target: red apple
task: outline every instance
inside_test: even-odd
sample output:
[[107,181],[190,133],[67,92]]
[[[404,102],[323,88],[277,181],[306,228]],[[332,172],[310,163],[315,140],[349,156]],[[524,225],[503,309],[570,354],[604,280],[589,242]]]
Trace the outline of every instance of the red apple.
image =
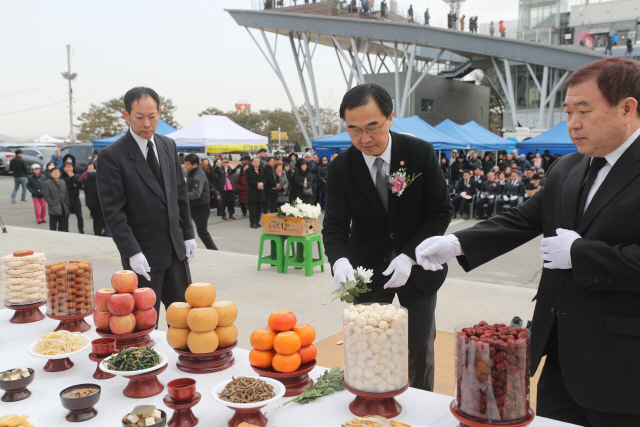
[[108,312],[108,300],[117,292],[113,289],[109,288],[104,288],[98,290],[95,295],[94,303],[97,311]]
[[153,307],[146,310],[137,310],[133,312],[136,320],[136,328],[140,330],[148,329],[156,325],[157,318],[157,314],[156,309]]
[[133,295],[135,302],[135,309],[140,311],[147,310],[155,306],[156,300],[156,295],[154,291],[150,288],[144,287],[146,288],[139,288],[134,291]]
[[136,325],[136,320],[135,316],[131,313],[121,316],[113,315],[110,319],[109,326],[112,333],[118,335],[128,334],[132,333],[135,329]]
[[116,272],[112,275],[111,282],[113,288],[116,292],[121,293],[130,293],[134,292],[137,288],[138,284],[138,279],[137,275],[134,271],[128,270],[125,270]]
[[108,331],[110,330],[110,318],[112,317],[111,313],[102,311],[95,311],[93,316],[94,324],[97,329]]
[[119,293],[113,295],[108,302],[108,310],[112,315],[117,316],[121,316],[129,314],[133,312],[135,305],[134,297],[128,293]]

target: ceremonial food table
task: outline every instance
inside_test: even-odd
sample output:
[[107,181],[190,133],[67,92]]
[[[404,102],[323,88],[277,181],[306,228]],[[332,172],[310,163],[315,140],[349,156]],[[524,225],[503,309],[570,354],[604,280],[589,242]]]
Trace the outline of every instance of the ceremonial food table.
[[[0,371],[21,366],[36,370],[35,380],[28,387],[32,394],[29,398],[13,403],[0,402],[0,415],[12,414],[27,415],[39,421],[39,425],[50,427],[71,426],[64,418],[69,413],[61,404],[58,395],[61,390],[76,384],[95,383],[102,388],[100,401],[94,406],[98,413],[96,417],[80,424],[84,427],[116,427],[121,425],[121,418],[139,404],[151,404],[166,412],[169,419],[174,412],[163,403],[167,382],[177,378],[189,377],[196,380],[196,389],[202,396],[202,402],[193,408],[193,413],[199,420],[199,426],[214,427],[226,427],[234,411],[213,401],[210,394],[215,385],[234,376],[256,376],[248,361],[248,351],[237,347],[233,350],[236,363],[227,370],[209,374],[191,374],[180,371],[176,366],[178,355],[166,344],[166,333],[157,330],[151,334],[157,351],[169,356],[168,368],[157,377],[164,387],[164,391],[152,397],[143,399],[131,399],[122,394],[129,380],[118,377],[97,381],[92,376],[96,368],[96,362],[90,360],[86,352],[73,357],[74,366],[67,371],[54,373],[44,372],[42,360],[30,356],[27,351],[28,345],[46,332],[54,331],[59,322],[48,318],[34,323],[24,324],[13,324],[8,321],[13,314],[12,310],[2,309],[0,313],[0,326],[3,338],[0,347]],[[342,423],[355,417],[349,410],[349,404],[355,396],[345,390],[304,405],[293,403],[268,414],[268,426],[290,427],[339,427]],[[458,423],[449,410],[452,397],[410,388],[395,399],[402,405],[402,413],[394,419],[414,426],[457,427]],[[571,425],[536,416],[530,427],[560,427]],[[83,334],[93,340],[99,338],[90,317],[86,321],[91,325],[91,330]],[[316,366],[308,375],[315,380],[327,368]],[[283,398],[264,408],[265,411],[278,406],[290,398]],[[246,334],[250,331],[239,331]]]

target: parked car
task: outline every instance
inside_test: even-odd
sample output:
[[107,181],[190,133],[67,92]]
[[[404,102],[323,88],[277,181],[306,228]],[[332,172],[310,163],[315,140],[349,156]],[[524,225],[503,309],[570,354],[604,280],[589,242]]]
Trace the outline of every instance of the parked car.
[[51,157],[55,151],[55,149],[48,157],[43,153],[41,149],[28,147],[23,147],[19,149],[21,149],[23,153],[23,159],[29,168],[30,169],[33,164],[38,164],[44,167],[46,163]]
[[86,170],[88,162],[93,159],[93,147],[91,143],[84,143],[80,144],[68,145],[62,148],[62,159],[65,155],[69,154],[73,155],[76,161],[76,167],[79,172],[82,172]]
[[4,146],[0,146],[0,173],[5,174],[9,173],[9,167],[10,161],[16,156],[8,147]]

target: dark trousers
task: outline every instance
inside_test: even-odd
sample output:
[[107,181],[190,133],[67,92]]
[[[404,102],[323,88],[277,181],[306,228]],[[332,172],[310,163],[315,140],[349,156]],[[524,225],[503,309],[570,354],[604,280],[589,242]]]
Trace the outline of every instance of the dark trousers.
[[220,209],[224,217],[226,208],[227,210],[228,208],[229,216],[233,216],[235,212],[235,196],[233,190],[225,190],[221,192]]
[[49,220],[50,230],[55,231],[68,231],[67,219],[67,215],[49,215]]
[[409,378],[411,387],[429,391],[433,391],[434,383],[434,342],[436,334],[435,317],[435,310],[437,299],[437,292],[428,297],[418,289],[416,285],[409,281],[406,285],[399,288],[383,290],[374,290],[357,298],[354,303],[375,302],[391,304],[397,293],[400,304],[408,310],[409,329],[408,333],[409,359]]
[[[491,199],[485,198],[477,198],[475,205],[475,215],[480,216],[488,216],[493,213],[493,209],[495,204],[495,198]],[[483,206],[487,204],[486,211],[483,212]]]
[[455,195],[452,200],[452,204],[455,212],[465,213],[469,210],[467,208],[471,199],[467,199],[459,195]]
[[[168,268],[163,270],[153,271],[149,274],[151,281],[147,281],[145,277],[138,275],[138,288],[149,287],[153,289],[156,294],[156,301],[155,308],[158,314],[160,313],[160,303],[162,302],[166,309],[174,302],[179,302],[184,301],[185,292],[188,286],[192,283],[191,280],[190,270],[186,258],[182,261],[179,260],[172,245],[172,261]],[[128,270],[132,270],[128,259],[123,260],[123,269]]]
[[268,197],[266,198],[264,203],[263,204],[263,213],[268,214],[266,213],[271,213],[275,212],[276,197],[275,196],[273,197]]
[[504,201],[503,197],[499,197],[496,203],[497,207],[496,213],[497,212],[498,213],[502,212],[503,205],[507,204],[511,207],[516,207],[518,202],[518,200],[512,200]]
[[93,225],[94,235],[99,236],[103,236],[104,224],[104,219],[101,207],[89,207],[93,221]]
[[249,202],[249,206],[250,224],[253,225],[260,225],[260,221],[262,209],[262,206],[263,202]]
[[248,208],[247,203],[240,202],[239,204],[243,215],[246,215],[248,211]]
[[67,215],[67,225],[66,223],[67,229],[64,231],[69,231],[68,226],[68,219],[71,213],[76,215],[78,228],[79,233],[84,234],[84,224],[83,220],[81,203],[79,197],[74,198],[70,198],[69,203],[69,211],[70,211]]
[[537,406],[537,415],[548,418],[587,427],[635,427],[640,426],[640,414],[620,414],[599,412],[579,406],[570,396],[563,379],[559,361],[557,344],[553,344],[549,350],[543,370],[538,383]]
[[191,216],[196,226],[197,233],[200,238],[203,242],[206,248],[212,250],[218,250],[211,236],[207,230],[207,224],[210,214],[210,208],[208,203],[199,206],[191,207]]

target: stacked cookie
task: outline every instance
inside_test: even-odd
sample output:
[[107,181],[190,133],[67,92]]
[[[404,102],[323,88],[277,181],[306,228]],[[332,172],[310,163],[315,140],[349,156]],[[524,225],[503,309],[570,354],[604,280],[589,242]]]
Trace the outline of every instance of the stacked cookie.
[[93,292],[92,267],[91,262],[85,261],[70,261],[46,265],[47,289],[48,293],[47,300],[47,314],[55,316],[63,316],[83,314],[92,311],[94,307]]
[[3,299],[6,303],[13,304],[27,304],[45,301],[46,295],[45,259],[44,254],[28,250],[23,251],[18,251],[0,258],[1,262],[0,268],[2,272]]

